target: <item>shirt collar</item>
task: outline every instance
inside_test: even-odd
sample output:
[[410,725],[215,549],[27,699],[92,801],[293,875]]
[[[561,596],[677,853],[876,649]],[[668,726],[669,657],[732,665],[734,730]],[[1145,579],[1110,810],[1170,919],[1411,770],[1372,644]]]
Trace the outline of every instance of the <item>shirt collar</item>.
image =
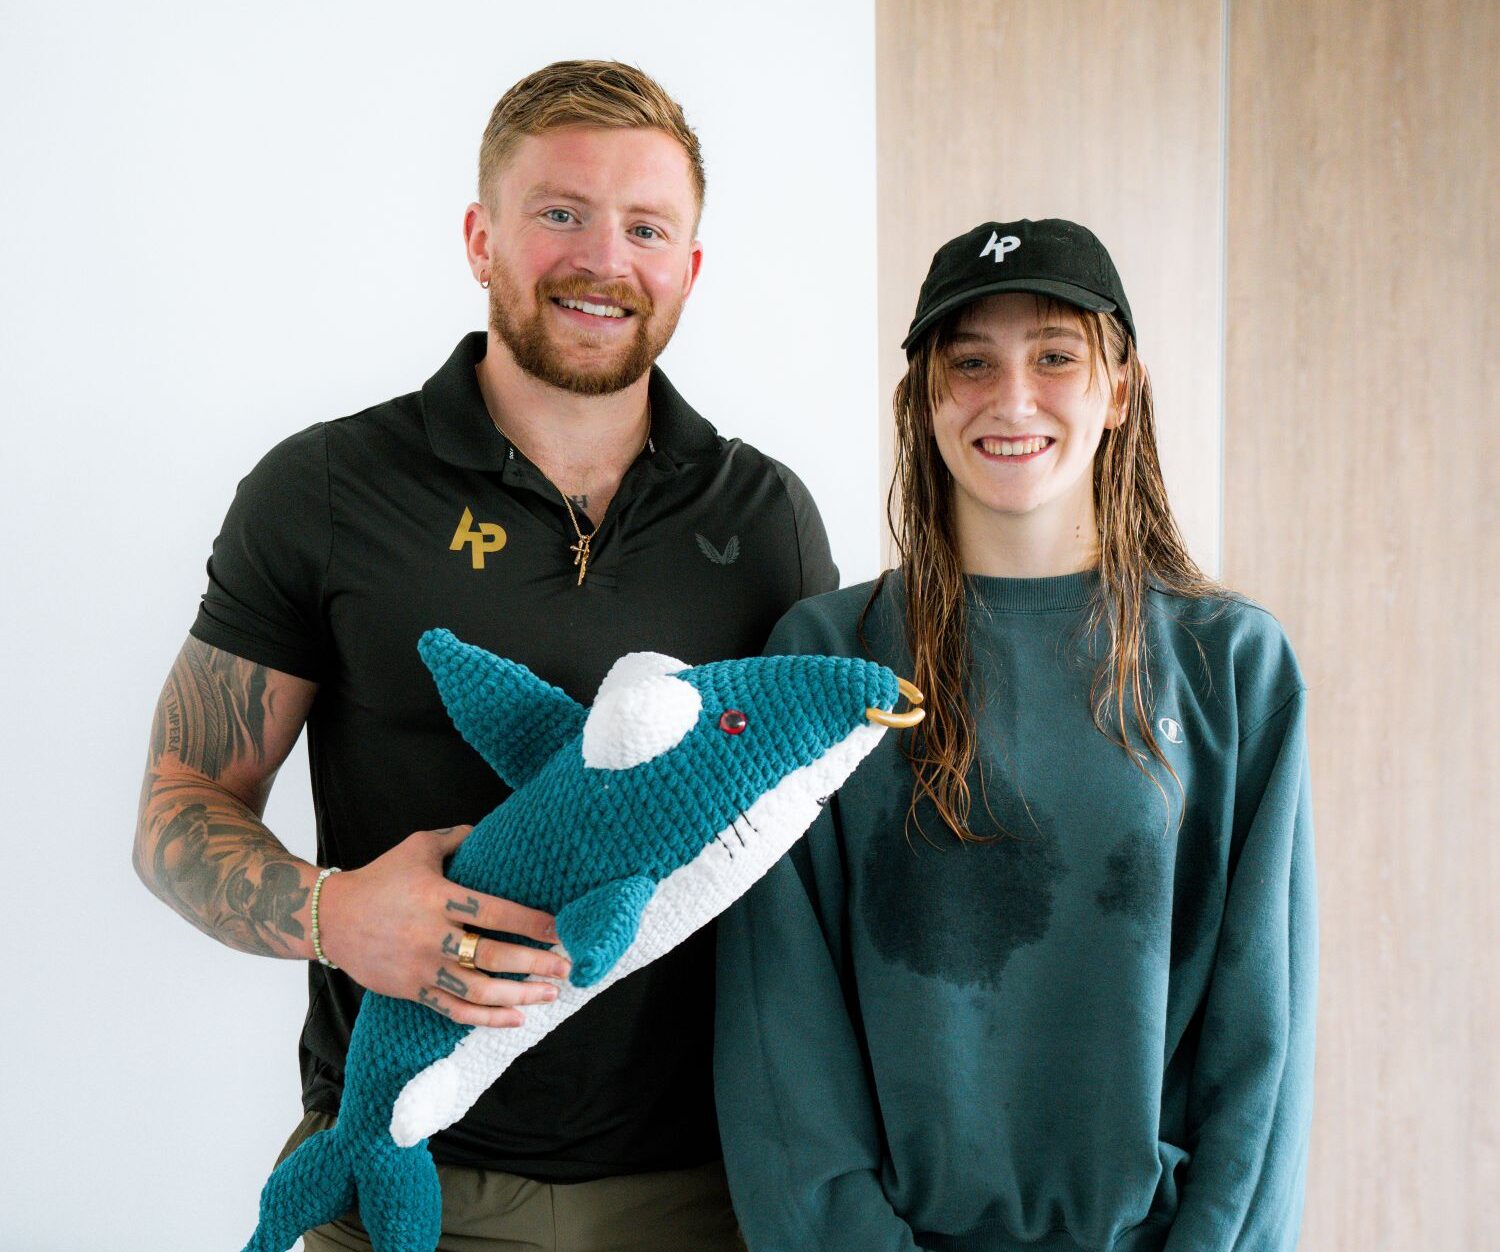
[[[423,415],[430,446],[441,460],[462,468],[495,471],[504,470],[511,444],[494,426],[483,399],[474,369],[486,354],[487,336],[483,331],[465,334],[442,368],[425,383],[421,392]],[[654,463],[666,468],[701,460],[718,446],[717,431],[684,400],[663,373],[653,365],[648,386],[652,417],[650,433]]]

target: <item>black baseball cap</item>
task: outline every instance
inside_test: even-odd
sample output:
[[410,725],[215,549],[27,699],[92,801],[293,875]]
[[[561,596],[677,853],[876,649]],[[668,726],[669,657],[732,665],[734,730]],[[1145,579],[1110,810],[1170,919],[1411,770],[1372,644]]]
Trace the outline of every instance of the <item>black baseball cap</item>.
[[916,312],[902,347],[909,352],[916,341],[945,314],[985,295],[1022,290],[1050,296],[1089,310],[1117,313],[1134,341],[1136,333],[1122,283],[1107,250],[1090,230],[1064,219],[1022,220],[1007,223],[987,222],[943,245],[935,254],[919,295]]

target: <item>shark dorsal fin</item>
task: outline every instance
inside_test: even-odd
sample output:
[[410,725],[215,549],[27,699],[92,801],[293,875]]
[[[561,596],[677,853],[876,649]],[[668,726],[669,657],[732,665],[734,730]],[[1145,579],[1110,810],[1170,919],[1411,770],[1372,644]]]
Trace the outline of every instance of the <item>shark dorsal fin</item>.
[[610,691],[626,687],[648,677],[673,675],[689,668],[687,664],[668,655],[649,651],[638,651],[625,654],[617,659],[606,674],[596,693],[595,702]]
[[418,644],[419,653],[432,674],[445,708],[465,740],[478,751],[510,788],[518,788],[528,781],[555,752],[582,730],[587,712],[567,694],[536,676],[524,666],[462,641],[445,629],[424,632]]
[[617,660],[601,684],[583,729],[583,754],[585,766],[597,769],[626,769],[646,762],[677,745],[695,724],[703,704],[698,688],[672,675],[688,667],[682,662],[659,653],[630,653]]

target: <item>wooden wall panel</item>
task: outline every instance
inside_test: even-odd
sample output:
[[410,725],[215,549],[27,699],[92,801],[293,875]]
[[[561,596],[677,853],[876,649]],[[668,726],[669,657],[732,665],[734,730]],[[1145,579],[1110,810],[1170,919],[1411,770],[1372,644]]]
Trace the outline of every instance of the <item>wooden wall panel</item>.
[[1500,331],[1497,230],[1500,213],[1500,5],[1449,0],[1232,0],[1230,45],[1225,572],[1228,581],[1274,608],[1290,631],[1310,680],[1323,932],[1317,1108],[1304,1247],[1313,1252],[1500,1248],[1500,993],[1500,929],[1496,925],[1500,779],[1496,614],[1500,604]]
[[[885,404],[904,363],[897,346],[933,248],[984,217],[1067,215],[1092,225],[1115,253],[1143,329],[1142,349],[1157,382],[1169,487],[1197,555],[1217,568],[1221,497],[1225,580],[1273,608],[1297,644],[1310,683],[1323,936],[1317,1103],[1303,1248],[1313,1252],[1479,1250],[1500,1247],[1500,643],[1500,149],[1500,5],[1482,0],[1139,0],[877,1],[881,388]],[[882,421],[884,464],[889,467],[889,411]]]
[[1177,514],[1197,559],[1216,570],[1219,560],[1222,333],[1221,83],[1224,35],[1221,0],[942,0],[877,0],[877,102],[882,430],[882,483],[891,470],[889,399],[905,364],[899,348],[931,255],[943,241],[987,219],[1062,216],[1088,224],[1110,248],[1125,283],[1156,392],[1164,468]]

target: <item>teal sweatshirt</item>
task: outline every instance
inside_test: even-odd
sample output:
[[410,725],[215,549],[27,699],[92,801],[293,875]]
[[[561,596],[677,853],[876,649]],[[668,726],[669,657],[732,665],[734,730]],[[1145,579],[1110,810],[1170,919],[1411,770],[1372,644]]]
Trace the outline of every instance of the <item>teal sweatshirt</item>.
[[[919,830],[904,830],[913,780],[894,733],[888,734],[791,853],[720,922],[715,1070],[721,1132],[736,1211],[752,1252],[1069,1251],[1268,1252],[1296,1247],[1311,1109],[1316,924],[1303,679],[1276,620],[1248,602],[1148,595],[1147,624],[1155,733],[1182,786],[1158,767],[1149,778],[1092,725],[1088,695],[1098,641],[1083,635],[1093,575],[968,581],[969,627],[982,702],[977,723],[991,818],[972,774],[975,831],[998,839],[961,845],[924,801]],[[870,593],[869,583],[797,604],[774,631],[767,652],[863,655],[855,622]],[[899,578],[890,578],[864,626],[872,657],[909,676]]]

